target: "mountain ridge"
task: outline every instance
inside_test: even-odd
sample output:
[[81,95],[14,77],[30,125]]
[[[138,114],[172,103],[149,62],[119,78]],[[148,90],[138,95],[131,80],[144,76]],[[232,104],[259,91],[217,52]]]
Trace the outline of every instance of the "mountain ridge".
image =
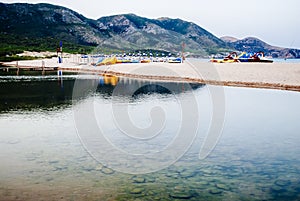
[[[65,51],[82,52],[98,52],[129,51],[146,49],[157,50],[161,50],[176,53],[181,52],[183,44],[186,52],[195,57],[206,57],[216,54],[226,54],[231,51],[242,51],[258,48],[257,51],[266,50],[266,54],[276,56],[275,49],[280,52],[276,55],[280,57],[286,53],[289,49],[279,50],[275,48],[265,48],[267,45],[257,41],[252,43],[247,40],[240,40],[232,42],[224,41],[193,22],[189,22],[179,19],[172,19],[167,17],[163,17],[156,19],[150,19],[138,16],[132,13],[126,14],[100,17],[98,20],[90,19],[68,8],[60,6],[44,3],[34,4],[20,3],[8,4],[0,3],[0,56],[24,50],[54,50],[57,48],[59,41],[63,41]],[[296,50],[295,58],[299,56]],[[244,46],[249,48],[242,50]]]
[[252,36],[241,39],[239,39],[229,36],[225,36],[220,38],[224,40],[223,41],[227,43],[227,45],[239,51],[253,52],[257,52],[260,51],[265,52],[266,55],[273,58],[300,58],[300,50],[298,49],[273,46],[257,38]]

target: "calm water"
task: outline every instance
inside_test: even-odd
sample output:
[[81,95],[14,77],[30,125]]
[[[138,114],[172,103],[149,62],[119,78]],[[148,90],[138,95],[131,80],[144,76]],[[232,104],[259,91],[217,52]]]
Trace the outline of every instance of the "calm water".
[[[226,87],[226,88],[193,84],[154,82],[121,78],[85,76],[80,78],[71,75],[60,78],[56,76],[0,76],[0,200],[180,200],[184,199],[195,200],[300,200],[300,126],[299,122],[300,112],[300,93],[283,91]],[[224,121],[220,138],[212,138],[216,145],[205,159],[199,159],[199,153],[208,136],[216,136],[213,124]],[[164,120],[160,131],[146,130],[157,122],[156,120]],[[99,133],[103,135],[102,141],[92,140],[88,137]],[[177,131],[181,129],[185,132],[180,144],[174,144],[182,135]],[[186,140],[190,140],[187,149],[182,149]],[[73,93],[73,87],[81,93]],[[134,135],[135,129],[142,132]],[[166,152],[170,146],[172,152]],[[159,107],[162,110],[152,110]]]

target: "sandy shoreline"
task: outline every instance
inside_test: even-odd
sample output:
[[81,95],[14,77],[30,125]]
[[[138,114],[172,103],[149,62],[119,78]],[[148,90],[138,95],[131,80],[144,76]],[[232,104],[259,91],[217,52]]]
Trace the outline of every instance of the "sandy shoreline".
[[[64,64],[58,64],[56,59],[49,59],[29,61],[19,61],[18,66],[36,67],[40,67],[43,60],[46,68],[57,67],[59,69],[65,71],[74,71],[99,74],[109,74],[113,75],[144,79],[174,81],[194,82],[206,84],[228,86],[250,87],[276,89],[296,91],[300,91],[300,63],[227,63],[219,64],[204,62],[200,60],[191,59],[182,64],[157,63],[139,64],[119,64],[107,66],[100,66],[80,65],[76,59],[72,58],[64,59]],[[11,62],[9,63],[4,63],[4,65],[15,66],[17,62]]]

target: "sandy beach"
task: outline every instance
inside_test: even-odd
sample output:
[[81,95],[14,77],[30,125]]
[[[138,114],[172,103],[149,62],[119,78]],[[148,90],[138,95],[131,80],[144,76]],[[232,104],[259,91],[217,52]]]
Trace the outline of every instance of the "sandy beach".
[[[181,64],[160,63],[132,64],[119,64],[103,66],[93,66],[82,63],[76,57],[64,58],[64,63],[58,64],[56,58],[30,61],[21,61],[17,62],[20,67],[24,66],[29,67],[41,67],[44,60],[45,67],[56,67],[64,71],[77,71],[86,73],[107,74],[136,78],[173,81],[195,82],[214,85],[233,86],[246,87],[265,88],[287,90],[296,91],[300,91],[300,63],[222,63],[220,64],[205,62],[201,60],[193,59],[189,59]],[[12,66],[16,66],[16,62],[12,62],[8,63],[4,63],[4,65]]]

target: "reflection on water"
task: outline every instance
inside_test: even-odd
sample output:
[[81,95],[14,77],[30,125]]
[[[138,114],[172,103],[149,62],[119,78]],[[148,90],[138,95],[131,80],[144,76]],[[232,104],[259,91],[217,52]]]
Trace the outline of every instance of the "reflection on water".
[[[54,107],[63,107],[72,104],[72,96],[75,80],[81,84],[90,86],[96,83],[98,95],[107,98],[111,97],[113,91],[117,84],[126,90],[121,93],[115,95],[122,96],[127,96],[133,88],[134,89],[139,88],[139,86],[144,86],[136,91],[133,96],[137,96],[140,94],[149,94],[154,92],[159,93],[169,93],[167,88],[172,89],[173,93],[184,93],[190,84],[180,83],[170,83],[158,82],[154,83],[149,81],[141,80],[132,80],[125,78],[120,78],[116,76],[109,75],[99,76],[84,76],[68,75],[66,76],[0,76],[0,82],[1,86],[0,91],[0,111],[32,109],[39,108],[48,110]],[[86,91],[83,97],[75,97],[80,99],[88,97],[96,91]],[[191,84],[194,89],[201,87],[204,85],[198,84]]]
[[[0,160],[0,200],[142,200],[282,200],[300,200],[300,138],[299,133],[300,93],[282,91],[238,88],[225,88],[226,102],[226,120],[222,137],[213,152],[204,160],[198,160],[199,149],[209,128],[209,119],[211,115],[211,102],[209,92],[205,86],[196,84],[190,85],[179,83],[150,82],[121,78],[83,77],[81,81],[87,84],[96,84],[96,91],[88,91],[74,103],[79,105],[90,97],[95,100],[96,105],[105,106],[110,104],[116,87],[124,89],[116,94],[118,101],[130,103],[132,120],[144,127],[147,123],[144,112],[158,105],[166,108],[171,114],[166,125],[177,126],[176,111],[176,95],[189,97],[194,94],[198,102],[200,118],[199,132],[191,148],[180,160],[167,168],[151,174],[134,175],[118,172],[94,160],[82,145],[77,135],[72,108],[72,92],[76,76],[65,76],[61,79],[55,76],[37,77],[6,77],[2,76],[0,80]],[[107,116],[105,112],[98,111],[103,117]],[[128,144],[128,149],[134,149],[133,144]]]

